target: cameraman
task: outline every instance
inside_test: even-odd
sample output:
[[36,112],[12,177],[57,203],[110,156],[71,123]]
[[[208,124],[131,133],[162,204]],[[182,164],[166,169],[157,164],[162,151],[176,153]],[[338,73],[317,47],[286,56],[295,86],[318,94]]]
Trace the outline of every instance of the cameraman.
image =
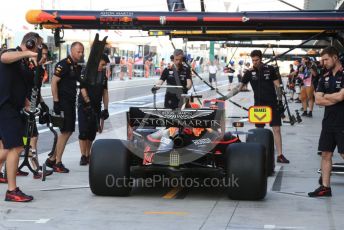
[[[281,112],[279,108],[282,104],[282,94],[280,86],[280,81],[276,75],[276,71],[273,66],[267,65],[262,64],[262,52],[259,50],[253,50],[250,55],[253,63],[253,68],[248,69],[245,73],[240,84],[239,89],[240,91],[246,84],[250,83],[254,92],[254,96],[255,106],[270,106],[272,109],[272,120],[270,124],[272,128],[274,136],[274,140],[277,150],[278,154],[277,161],[279,163],[289,163],[289,162],[282,153],[282,143],[281,130],[280,126],[282,125],[281,120]],[[256,125],[258,127],[262,126]]]
[[[100,119],[106,120],[109,116],[108,109],[109,100],[108,89],[108,82],[105,73],[104,69],[106,65],[110,62],[107,55],[103,54],[99,63],[98,70],[98,74],[96,77],[95,85],[91,85],[86,82],[81,82],[80,87],[80,92],[78,98],[78,111],[79,133],[79,143],[81,154],[80,165],[86,165],[89,163],[90,151],[91,147],[96,135],[97,131],[101,132],[101,127],[99,127]],[[102,100],[104,105],[104,109],[105,110],[101,111],[101,104]]]
[[0,160],[2,162],[6,159],[6,166],[8,182],[8,189],[6,193],[5,201],[22,202],[28,202],[34,199],[33,197],[23,193],[16,184],[16,174],[18,169],[19,157],[20,154],[23,150],[23,139],[25,127],[21,115],[21,110],[25,107],[29,110],[30,103],[26,98],[28,90],[27,81],[32,76],[32,72],[29,68],[30,59],[37,59],[37,48],[42,44],[43,40],[37,33],[31,32],[24,36],[20,46],[15,49],[5,50],[1,52],[0,57],[0,128],[1,143]]
[[160,79],[152,89],[152,92],[155,93],[164,82],[165,80],[168,86],[182,86],[182,89],[178,88],[167,88],[166,90],[164,106],[166,108],[174,109],[181,108],[183,101],[180,94],[187,94],[188,90],[192,87],[191,74],[191,70],[187,67],[183,65],[184,53],[182,49],[175,49],[173,56],[173,65],[169,68],[165,68],[162,74]]

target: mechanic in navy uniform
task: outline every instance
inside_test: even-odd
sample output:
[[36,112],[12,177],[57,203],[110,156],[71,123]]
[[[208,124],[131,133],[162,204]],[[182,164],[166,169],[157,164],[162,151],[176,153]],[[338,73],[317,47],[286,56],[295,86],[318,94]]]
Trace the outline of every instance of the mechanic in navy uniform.
[[[103,54],[99,63],[98,69],[98,73],[95,79],[95,83],[91,84],[85,81],[81,81],[80,86],[80,92],[78,98],[78,113],[79,135],[79,143],[81,154],[80,165],[87,165],[89,162],[90,152],[92,144],[96,136],[97,131],[101,132],[102,127],[100,127],[100,119],[106,120],[109,116],[108,109],[109,100],[108,89],[108,83],[105,70],[107,63],[111,63],[107,55]],[[101,103],[103,101],[104,108],[102,111],[101,108],[102,108]]]
[[[253,50],[250,55],[253,63],[253,68],[248,69],[245,73],[240,84],[239,89],[240,91],[246,84],[250,83],[254,92],[254,102],[255,106],[270,106],[272,109],[272,120],[270,124],[272,128],[274,136],[274,140],[277,150],[278,154],[277,161],[279,163],[289,163],[289,162],[282,153],[282,143],[281,130],[280,126],[282,125],[281,120],[281,114],[278,107],[282,102],[282,93],[280,87],[280,81],[277,76],[276,71],[273,66],[262,64],[262,52],[259,50]],[[256,127],[263,127],[265,126],[258,125]]]
[[318,149],[321,153],[322,158],[321,163],[322,181],[322,185],[314,191],[307,194],[311,197],[328,196],[332,196],[330,184],[330,178],[332,167],[332,157],[336,146],[343,159],[344,157],[344,69],[339,59],[339,54],[336,48],[332,47],[326,47],[321,53],[321,57],[324,63],[324,65],[328,71],[322,76],[321,75],[315,95],[315,103],[325,107],[324,117],[322,123],[322,130],[320,135]]
[[43,40],[37,33],[31,32],[24,36],[20,46],[15,49],[3,50],[0,55],[0,135],[1,139],[0,144],[0,161],[2,162],[6,159],[6,165],[8,184],[5,201],[24,202],[32,201],[33,197],[25,194],[16,186],[16,174],[18,169],[19,157],[20,154],[23,150],[23,139],[25,127],[23,120],[21,116],[21,110],[25,107],[28,111],[30,103],[26,98],[28,90],[28,79],[32,76],[33,72],[29,68],[30,59],[37,61],[37,48],[41,46]]
[[173,56],[173,65],[169,68],[165,68],[161,75],[160,79],[152,89],[153,94],[166,80],[168,86],[181,86],[184,88],[167,88],[166,90],[164,106],[166,108],[174,109],[181,108],[183,101],[181,97],[182,94],[186,94],[192,86],[191,75],[191,70],[187,66],[183,65],[184,53],[182,49],[175,49]]
[[51,84],[51,87],[53,99],[53,110],[58,116],[63,111],[64,119],[63,125],[60,129],[61,133],[58,137],[55,153],[51,157],[46,160],[46,165],[53,168],[54,172],[67,173],[70,171],[62,164],[62,156],[67,142],[72,134],[75,130],[76,114],[76,104],[77,86],[77,82],[80,81],[81,67],[78,63],[83,59],[84,51],[84,47],[82,43],[78,42],[72,42],[70,55],[56,64],[54,73]]

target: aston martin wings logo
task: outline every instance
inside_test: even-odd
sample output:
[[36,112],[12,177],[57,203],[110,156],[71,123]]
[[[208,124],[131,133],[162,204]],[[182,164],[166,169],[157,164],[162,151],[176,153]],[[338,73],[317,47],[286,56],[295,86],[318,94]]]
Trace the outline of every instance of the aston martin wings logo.
[[181,119],[183,120],[188,119],[192,119],[200,117],[203,117],[211,114],[215,111],[213,110],[188,110],[188,109],[180,111],[174,111],[170,109],[139,109],[146,114],[148,114],[167,119]]

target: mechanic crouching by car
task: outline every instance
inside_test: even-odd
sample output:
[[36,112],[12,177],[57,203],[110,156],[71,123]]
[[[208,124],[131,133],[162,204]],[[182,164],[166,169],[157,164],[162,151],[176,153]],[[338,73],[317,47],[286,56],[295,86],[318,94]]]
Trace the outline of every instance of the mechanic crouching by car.
[[81,66],[76,64],[83,59],[84,51],[84,47],[82,43],[78,42],[74,42],[71,46],[71,51],[69,56],[56,64],[52,80],[51,87],[53,99],[53,109],[56,115],[60,115],[63,111],[64,118],[63,125],[60,129],[61,133],[58,137],[55,153],[45,161],[47,166],[53,168],[54,172],[63,173],[68,173],[69,171],[62,163],[62,156],[67,142],[72,134],[75,130],[76,112],[75,104],[76,106],[77,83],[80,79],[81,71]]
[[15,49],[3,50],[0,55],[0,135],[1,139],[0,144],[0,161],[2,162],[6,159],[6,167],[8,183],[8,189],[5,197],[5,201],[26,202],[33,200],[33,197],[23,193],[16,184],[16,176],[18,168],[19,156],[23,149],[24,144],[23,139],[25,127],[21,115],[21,111],[24,107],[29,108],[30,104],[26,97],[28,91],[27,80],[31,77],[32,72],[29,68],[30,59],[37,61],[37,52],[43,41],[39,34],[31,32],[24,36],[20,46]]
[[166,108],[174,109],[181,108],[183,101],[181,95],[183,94],[187,94],[188,90],[192,87],[191,75],[191,71],[188,67],[183,65],[184,53],[182,49],[175,49],[173,56],[173,65],[169,68],[165,68],[161,75],[160,79],[152,89],[152,92],[155,93],[166,80],[168,86],[182,86],[182,88],[167,88],[166,90],[164,106]]
[[[246,85],[250,82],[251,85],[254,92],[254,102],[255,106],[270,106],[272,109],[272,120],[270,124],[272,128],[274,137],[274,141],[277,149],[278,154],[277,161],[279,163],[289,163],[289,162],[282,153],[282,149],[281,124],[281,115],[278,107],[282,102],[282,93],[280,87],[280,82],[276,74],[275,70],[273,66],[266,65],[262,63],[262,52],[259,50],[253,50],[250,55],[253,63],[253,68],[248,69],[245,73],[240,84],[239,89],[240,90]],[[257,127],[265,127],[264,126],[257,125]]]
[[[98,74],[96,77],[95,84],[87,84],[87,81],[80,83],[80,91],[78,99],[78,111],[79,133],[79,143],[81,154],[80,165],[86,165],[89,163],[90,151],[91,147],[96,135],[97,131],[101,132],[103,127],[103,122],[100,122],[100,120],[104,121],[109,117],[108,108],[109,101],[108,90],[108,84],[104,69],[106,65],[110,62],[107,55],[103,54],[100,61],[98,68]],[[104,110],[101,111],[101,103],[103,100]]]

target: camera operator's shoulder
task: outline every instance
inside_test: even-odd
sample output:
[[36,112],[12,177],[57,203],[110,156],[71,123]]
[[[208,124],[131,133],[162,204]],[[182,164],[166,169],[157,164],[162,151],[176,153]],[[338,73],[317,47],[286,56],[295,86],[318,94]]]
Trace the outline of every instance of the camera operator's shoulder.
[[2,55],[9,52],[15,52],[19,50],[14,48],[12,49],[2,49],[0,52],[0,59]]

